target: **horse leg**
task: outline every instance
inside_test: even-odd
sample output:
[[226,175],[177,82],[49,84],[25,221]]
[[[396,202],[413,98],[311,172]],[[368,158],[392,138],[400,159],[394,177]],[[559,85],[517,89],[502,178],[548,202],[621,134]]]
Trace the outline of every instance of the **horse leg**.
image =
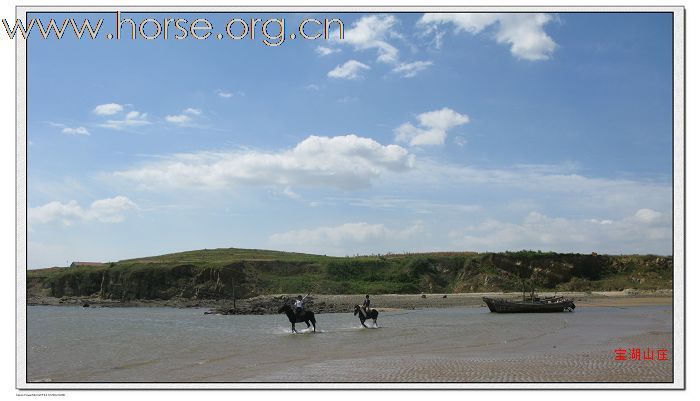
[[369,327],[365,325],[365,320],[363,319],[361,319],[361,323],[363,327],[367,328]]
[[295,328],[295,323],[292,323],[292,333],[296,333],[297,332]]
[[373,323],[374,327],[377,327],[377,319],[373,319]]

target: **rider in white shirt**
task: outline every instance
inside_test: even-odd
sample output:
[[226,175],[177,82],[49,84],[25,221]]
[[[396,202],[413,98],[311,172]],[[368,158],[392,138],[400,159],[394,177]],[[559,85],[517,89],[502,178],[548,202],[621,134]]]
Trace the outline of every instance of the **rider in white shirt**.
[[301,317],[303,315],[304,311],[304,303],[305,299],[309,296],[310,293],[303,297],[301,296],[303,295],[298,295],[298,296],[294,303],[295,313],[297,317]]

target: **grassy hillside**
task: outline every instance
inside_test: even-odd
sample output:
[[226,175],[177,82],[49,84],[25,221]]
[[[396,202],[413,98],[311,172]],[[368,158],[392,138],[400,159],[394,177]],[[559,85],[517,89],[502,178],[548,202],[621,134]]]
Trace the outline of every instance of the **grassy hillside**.
[[207,249],[115,262],[103,266],[61,267],[28,271],[28,296],[95,296],[118,300],[187,298],[196,299],[231,298],[233,282],[237,299],[266,294],[315,292],[329,294],[380,293],[436,293],[502,291],[521,291],[523,287],[574,291],[672,288],[673,263],[671,256],[633,255],[620,256],[547,253],[527,251],[498,253],[438,253],[345,257],[336,257],[262,250],[234,249]]

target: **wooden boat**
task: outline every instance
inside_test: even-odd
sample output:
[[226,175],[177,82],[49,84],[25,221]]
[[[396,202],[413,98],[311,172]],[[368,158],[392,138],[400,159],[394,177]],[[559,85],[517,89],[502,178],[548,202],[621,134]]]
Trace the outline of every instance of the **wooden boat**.
[[532,296],[521,301],[517,300],[500,299],[484,297],[482,298],[491,312],[502,313],[545,313],[554,312],[573,311],[575,307],[573,300],[562,297],[549,297],[541,298]]

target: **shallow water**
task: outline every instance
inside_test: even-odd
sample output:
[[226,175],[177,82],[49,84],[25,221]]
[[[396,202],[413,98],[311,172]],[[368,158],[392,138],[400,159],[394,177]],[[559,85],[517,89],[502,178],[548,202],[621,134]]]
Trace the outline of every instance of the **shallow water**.
[[305,329],[299,334],[291,334],[289,322],[284,315],[240,316],[204,315],[204,309],[144,308],[93,308],[29,306],[27,317],[27,369],[29,381],[76,382],[185,382],[294,381],[303,378],[318,381],[357,381],[361,380],[402,381],[447,380],[452,373],[440,371],[452,369],[456,381],[466,378],[465,361],[490,361],[502,359],[526,361],[544,354],[564,357],[576,354],[612,355],[614,348],[635,346],[651,340],[654,347],[670,347],[672,315],[670,307],[578,308],[572,313],[538,314],[494,314],[483,308],[430,309],[379,313],[378,329],[364,329],[351,313],[317,315],[317,333]]

